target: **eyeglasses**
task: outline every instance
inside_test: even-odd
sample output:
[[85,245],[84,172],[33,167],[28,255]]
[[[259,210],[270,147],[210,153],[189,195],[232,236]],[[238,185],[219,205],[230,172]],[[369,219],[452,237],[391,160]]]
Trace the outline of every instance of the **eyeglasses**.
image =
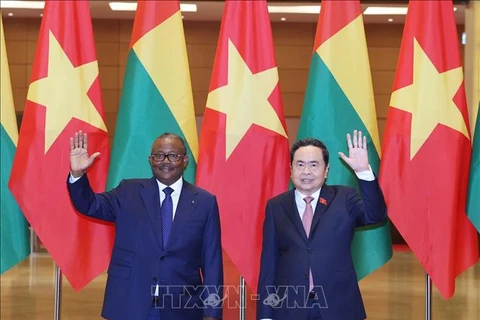
[[185,155],[180,154],[168,153],[170,154],[156,153],[155,154],[151,154],[150,156],[153,160],[157,162],[161,162],[165,160],[165,158],[169,158],[167,159],[171,162],[177,162],[181,160]]

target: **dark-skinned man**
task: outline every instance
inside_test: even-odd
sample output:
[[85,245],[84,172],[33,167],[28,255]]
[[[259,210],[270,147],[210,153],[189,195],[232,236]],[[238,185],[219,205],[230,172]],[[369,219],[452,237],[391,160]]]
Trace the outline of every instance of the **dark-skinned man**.
[[89,184],[86,172],[100,153],[88,154],[88,136],[80,131],[70,139],[70,160],[71,170],[67,183],[72,203],[79,212],[87,216],[114,223],[116,232],[105,292],[102,316],[110,320],[210,320],[221,318],[223,275],[220,225],[217,201],[215,196],[183,180],[182,174],[189,161],[184,140],[180,136],[170,133],[163,134],[154,140],[148,160],[154,177],[148,179],[133,179],[123,180],[118,187],[108,192],[94,193]]

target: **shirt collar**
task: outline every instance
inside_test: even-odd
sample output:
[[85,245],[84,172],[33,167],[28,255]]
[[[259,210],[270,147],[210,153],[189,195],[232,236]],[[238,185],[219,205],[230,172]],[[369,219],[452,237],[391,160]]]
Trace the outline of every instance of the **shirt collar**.
[[[295,197],[298,199],[303,199],[308,196],[304,194],[299,191],[297,190],[299,189],[295,189]],[[314,199],[313,201],[318,201],[321,190],[321,188],[315,192],[311,195]]]
[[180,193],[183,186],[183,177],[180,177],[178,180],[169,186],[166,185],[162,183],[157,179],[156,180],[160,190],[161,191],[167,187],[169,187],[173,189],[174,190],[172,193],[172,194],[176,193]]

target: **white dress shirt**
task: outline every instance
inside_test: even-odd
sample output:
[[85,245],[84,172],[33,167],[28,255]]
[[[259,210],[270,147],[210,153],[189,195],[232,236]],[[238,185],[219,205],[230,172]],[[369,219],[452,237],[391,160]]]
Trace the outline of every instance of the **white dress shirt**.
[[[170,187],[174,190],[171,195],[173,206],[173,213],[172,222],[174,220],[181,192],[183,185],[183,178],[181,177],[175,182],[169,186]],[[166,196],[163,190],[164,188],[169,187],[168,186],[162,183],[157,179],[156,180],[158,185],[160,197],[160,205],[162,204]]]

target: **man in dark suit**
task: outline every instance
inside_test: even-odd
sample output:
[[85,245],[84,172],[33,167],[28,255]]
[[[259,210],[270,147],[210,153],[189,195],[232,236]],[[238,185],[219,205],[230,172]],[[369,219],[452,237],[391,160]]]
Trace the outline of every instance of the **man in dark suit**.
[[257,319],[292,320],[311,320],[315,319],[332,320],[360,320],[366,318],[365,312],[351,255],[351,244],[356,227],[386,221],[386,207],[382,192],[368,162],[367,143],[361,132],[354,131],[353,136],[347,135],[349,156],[338,153],[359,178],[359,185],[362,198],[354,189],[342,186],[329,186],[325,184],[328,173],[329,154],[324,144],[318,140],[309,138],[296,142],[291,149],[291,178],[295,188],[270,200],[267,204],[263,232],[263,242],[259,283],[258,287],[260,298],[257,309]]
[[185,144],[180,136],[169,133],[163,134],[154,141],[149,161],[153,174],[153,178],[123,180],[118,187],[109,192],[95,194],[92,190],[85,172],[99,154],[87,155],[87,135],[77,132],[70,140],[70,156],[71,172],[67,182],[71,200],[78,211],[87,216],[115,223],[116,232],[111,261],[109,267],[102,316],[111,320],[182,320],[221,319],[221,311],[223,276],[221,240],[218,206],[215,196],[183,180],[182,175],[188,163]]

